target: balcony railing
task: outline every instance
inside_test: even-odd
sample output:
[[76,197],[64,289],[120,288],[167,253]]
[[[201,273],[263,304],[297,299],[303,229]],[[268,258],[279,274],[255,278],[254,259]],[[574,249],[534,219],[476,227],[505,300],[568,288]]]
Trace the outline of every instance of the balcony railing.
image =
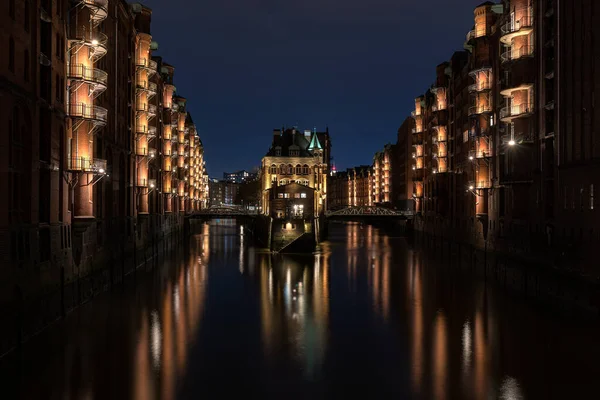
[[508,21],[501,26],[501,31],[502,35],[501,40],[504,43],[509,43],[514,37],[519,35],[526,34],[532,30],[534,20],[531,14],[531,10],[528,9],[522,12],[526,13],[518,19],[514,20],[509,19]]
[[99,31],[92,29],[85,25],[81,25],[70,38],[71,40],[80,44],[83,44],[89,47],[91,51],[91,58],[96,60],[105,55],[107,51],[108,39],[107,35]]
[[92,120],[96,122],[104,124],[106,123],[108,111],[105,108],[93,105],[82,103],[70,103],[68,106],[69,116],[88,120]]
[[156,115],[156,105],[152,104],[148,104],[148,114],[155,115]]
[[153,60],[144,58],[138,58],[136,62],[136,66],[141,68],[145,68],[152,71],[156,71],[157,69],[157,62]]
[[521,58],[532,56],[534,50],[533,46],[522,46],[518,48],[512,48],[501,55],[501,62],[504,63],[517,60]]
[[469,107],[468,111],[468,115],[470,116],[477,115],[484,113],[488,113],[492,111],[490,105],[476,105],[478,106],[473,106]]
[[106,18],[108,12],[107,7],[107,0],[81,0],[81,4],[82,3],[90,9],[90,19],[96,24],[97,24]]
[[491,181],[489,180],[479,180],[475,181],[470,181],[469,184],[469,188],[470,190],[479,189],[484,189],[491,188]]
[[487,29],[484,25],[484,27],[480,27],[472,30],[467,33],[466,38],[467,42],[473,39],[486,36],[487,34]]
[[105,174],[107,170],[107,161],[102,159],[81,157],[71,157],[67,159],[67,169],[70,171],[79,171],[89,173],[101,174]]
[[476,92],[480,92],[484,91],[491,90],[491,81],[484,81],[482,80],[472,84],[468,87],[468,91],[471,93]]
[[76,79],[101,85],[105,88],[107,83],[108,75],[105,71],[95,68],[86,66],[82,64],[70,64],[68,68],[68,77],[71,79]]
[[491,151],[489,150],[473,150],[469,151],[469,159],[483,159],[487,158],[492,157]]
[[527,115],[533,112],[534,107],[533,103],[524,103],[520,104],[505,107],[500,110],[500,120],[511,119],[516,118],[522,116]]
[[153,82],[148,82],[148,91],[154,93],[152,94],[156,94],[157,90],[157,84]]

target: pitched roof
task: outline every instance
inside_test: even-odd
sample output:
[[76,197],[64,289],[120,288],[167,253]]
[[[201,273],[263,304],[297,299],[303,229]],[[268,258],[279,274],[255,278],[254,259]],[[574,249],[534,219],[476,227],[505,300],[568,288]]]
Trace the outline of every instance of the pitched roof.
[[313,133],[308,149],[311,150],[316,148],[317,149],[322,149],[321,143],[320,142],[316,133]]

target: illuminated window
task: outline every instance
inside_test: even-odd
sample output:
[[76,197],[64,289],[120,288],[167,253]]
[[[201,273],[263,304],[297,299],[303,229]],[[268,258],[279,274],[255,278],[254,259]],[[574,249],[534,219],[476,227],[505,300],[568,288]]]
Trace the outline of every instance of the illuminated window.
[[307,196],[305,192],[302,192],[300,195],[301,198],[307,198]]
[[284,198],[288,199],[289,197],[290,199],[290,194],[288,193],[284,193]]
[[300,198],[300,193],[295,193],[294,196],[294,198],[298,198],[296,199]]
[[278,196],[278,198],[284,198],[284,194],[283,193],[279,193]]

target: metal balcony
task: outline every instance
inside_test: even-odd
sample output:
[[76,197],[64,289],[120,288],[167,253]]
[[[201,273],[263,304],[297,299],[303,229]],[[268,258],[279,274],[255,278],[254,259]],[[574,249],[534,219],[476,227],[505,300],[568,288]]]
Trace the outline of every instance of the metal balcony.
[[154,126],[149,126],[147,132],[148,140],[154,139],[156,136],[156,132],[157,128]]
[[148,82],[147,90],[154,95],[157,93],[157,84],[153,82]]
[[514,11],[518,14],[520,13],[524,14],[519,18],[515,20],[510,19],[505,23],[501,27],[501,35],[500,40],[503,44],[509,45],[515,37],[520,36],[526,35],[533,31],[533,25],[534,21],[530,7],[523,10],[518,10]]
[[484,26],[470,31],[467,33],[466,38],[467,42],[477,38],[484,37],[487,35],[487,28]]
[[149,76],[152,76],[157,70],[157,62],[153,60],[144,58],[140,58],[136,60],[136,67],[139,69],[144,69],[148,71],[149,72]]
[[475,93],[480,92],[487,91],[491,90],[491,81],[480,81],[473,84],[469,85],[468,90],[471,93]]
[[468,189],[470,190],[483,189],[487,189],[492,187],[491,182],[490,180],[478,180],[476,181],[471,181],[470,180]]
[[479,159],[484,159],[491,158],[492,154],[490,150],[488,149],[487,151],[483,150],[473,150],[469,151],[469,158],[470,160]]
[[83,46],[89,47],[90,52],[90,59],[94,62],[100,59],[107,53],[108,37],[103,33],[90,28],[82,24],[73,34],[69,36],[69,40],[71,47],[71,51],[76,52]]
[[86,66],[82,64],[70,64],[67,69],[67,77],[72,80],[76,80],[81,81],[90,85],[90,94],[92,94],[94,98],[96,97],[107,89],[108,74],[106,72],[96,68]]
[[500,120],[504,122],[509,122],[516,118],[528,116],[532,114],[534,110],[534,103],[523,103],[515,105],[504,107],[500,110]]
[[107,0],[76,0],[77,3],[84,6],[88,8],[90,12],[90,18],[94,25],[98,25],[102,21],[107,18],[108,11],[107,6]]
[[501,54],[501,61],[503,64],[509,62],[518,60],[527,57],[532,57],[534,53],[534,49],[533,46],[522,46],[518,48],[512,48],[505,52]]
[[156,105],[152,104],[148,104],[147,111],[149,115],[154,116],[156,115]]
[[469,107],[468,111],[468,115],[471,116],[479,115],[484,113],[488,113],[492,112],[491,106],[489,105],[483,105],[479,106],[473,106]]
[[67,159],[67,170],[69,171],[90,173],[97,174],[105,174],[107,170],[107,161],[102,159],[81,157],[71,157]]
[[106,125],[108,111],[105,108],[93,105],[82,103],[69,103],[68,106],[69,116],[73,118],[79,118],[84,120],[88,120],[95,123],[99,125]]

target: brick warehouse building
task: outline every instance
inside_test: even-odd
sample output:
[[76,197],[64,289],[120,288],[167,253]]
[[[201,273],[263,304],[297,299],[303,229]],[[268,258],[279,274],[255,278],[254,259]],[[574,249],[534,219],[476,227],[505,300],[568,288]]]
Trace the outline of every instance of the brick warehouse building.
[[[23,335],[27,335],[83,299],[104,284],[117,279],[113,272],[100,269],[116,258],[142,259],[133,249],[141,251],[156,240],[180,228],[182,214],[206,206],[207,179],[202,145],[183,98],[174,96],[173,68],[151,54],[158,46],[150,34],[151,9],[138,4],[129,4],[122,0],[32,1],[6,0],[0,7],[0,37],[2,54],[0,68],[0,120],[8,122],[0,147],[2,154],[2,185],[0,231],[2,266],[0,270],[0,304],[12,303],[14,307],[2,307],[24,313]],[[16,315],[0,315],[2,325],[10,328],[0,334],[0,354],[13,344],[14,330],[10,329]],[[27,319],[32,314],[39,314],[39,320]],[[132,270],[129,262],[123,269]]]
[[600,155],[600,133],[593,129],[600,116],[594,104],[595,91],[600,89],[600,78],[594,69],[600,60],[600,14],[594,12],[594,1],[528,0],[511,0],[498,3],[486,2],[475,8],[473,29],[468,32],[463,51],[455,53],[449,61],[438,66],[432,87],[415,100],[413,138],[413,194],[418,213],[417,228],[430,233],[449,237],[450,233],[459,240],[504,252],[529,253],[534,251],[551,258],[568,248],[575,249],[581,255],[580,259],[571,258],[563,261],[583,273],[598,274],[599,270],[591,264],[592,251],[600,242],[597,190],[600,184],[600,168],[596,161]]
[[328,186],[329,209],[333,211],[348,207],[365,206],[373,206],[373,201],[372,190],[373,186],[372,173],[372,166],[363,165],[334,173],[329,177]]

